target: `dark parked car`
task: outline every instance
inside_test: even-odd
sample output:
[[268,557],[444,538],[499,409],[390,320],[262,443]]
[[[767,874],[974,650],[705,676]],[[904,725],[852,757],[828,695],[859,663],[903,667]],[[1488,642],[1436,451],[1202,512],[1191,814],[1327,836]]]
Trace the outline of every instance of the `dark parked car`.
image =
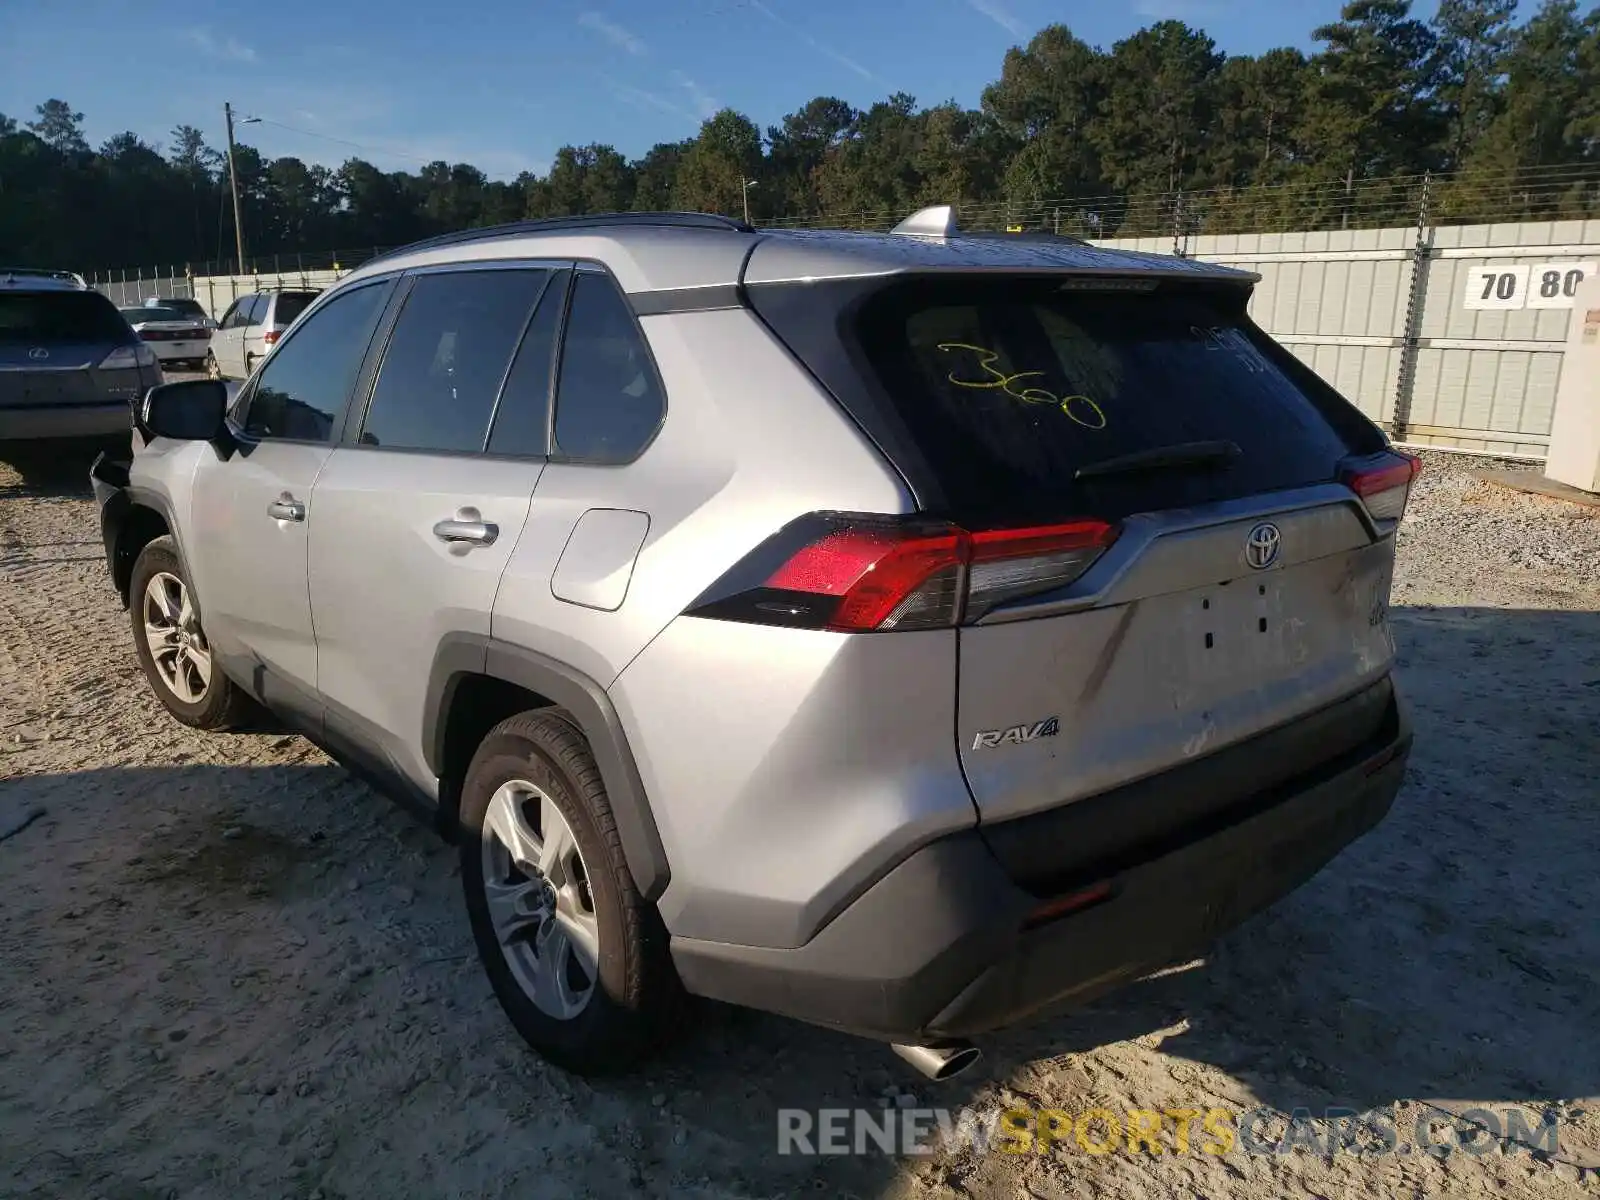
[[80,279],[65,272],[0,269],[0,445],[44,439],[109,437],[132,430],[132,403],[164,379],[157,358],[107,297],[88,288]]

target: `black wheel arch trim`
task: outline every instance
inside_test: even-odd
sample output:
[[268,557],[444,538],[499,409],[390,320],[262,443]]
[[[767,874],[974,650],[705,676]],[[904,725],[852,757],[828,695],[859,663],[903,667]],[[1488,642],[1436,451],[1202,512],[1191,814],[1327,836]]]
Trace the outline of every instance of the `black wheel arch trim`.
[[131,514],[133,506],[125,489],[117,488],[108,495],[101,505],[99,514],[102,542],[108,570],[111,576],[114,588],[125,605],[128,599],[127,576],[130,572],[123,571],[118,555],[124,529]]
[[641,895],[651,903],[660,897],[670,880],[669,865],[638,769],[618,714],[604,689],[591,678],[559,660],[482,635],[460,633],[445,635],[434,654],[423,718],[423,747],[428,768],[438,777],[443,775],[449,712],[460,685],[473,675],[483,675],[519,686],[546,698],[571,715],[587,738],[604,782],[626,861]]
[[132,573],[137,554],[124,550],[123,536],[136,509],[147,509],[160,517],[172,539],[186,578],[190,581],[189,591],[197,611],[201,603],[193,585],[178,523],[166,498],[146,488],[131,483],[114,490],[101,507],[102,538],[114,586],[125,607],[131,602],[130,595]]

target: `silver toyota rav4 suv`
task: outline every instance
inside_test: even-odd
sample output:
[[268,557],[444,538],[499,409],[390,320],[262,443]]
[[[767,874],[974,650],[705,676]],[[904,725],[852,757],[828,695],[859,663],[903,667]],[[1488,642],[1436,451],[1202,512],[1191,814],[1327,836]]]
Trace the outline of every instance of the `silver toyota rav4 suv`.
[[965,235],[937,208],[885,234],[761,230],[706,214],[637,214],[527,223],[443,236],[372,261],[317,298],[235,396],[211,380],[154,387],[138,409],[133,459],[94,466],[109,568],[152,687],[178,721],[223,730],[265,708],[458,841],[466,906],[484,965],[509,1019],[539,1053],[577,1072],[624,1068],[674,1030],[682,996],[711,997],[882,1040],[937,1079],[975,1060],[971,1038],[1201,953],[1214,938],[1306,880],[1389,810],[1411,745],[1387,616],[1396,536],[1417,464],[1246,316],[1255,275],[1189,260],[1100,250],[1069,239]]

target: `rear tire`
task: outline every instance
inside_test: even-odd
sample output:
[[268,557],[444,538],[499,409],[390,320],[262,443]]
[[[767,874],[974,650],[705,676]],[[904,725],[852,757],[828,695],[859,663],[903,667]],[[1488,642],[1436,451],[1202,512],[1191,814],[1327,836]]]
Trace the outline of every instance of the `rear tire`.
[[173,538],[162,535],[146,545],[135,562],[130,581],[128,605],[138,659],[157,698],[178,721],[193,728],[214,731],[238,729],[247,726],[257,710],[252,700],[223,673],[203,635],[197,606]]
[[580,729],[559,710],[535,710],[505,719],[487,734],[468,767],[462,791],[460,861],[467,908],[479,954],[501,1007],[526,1042],[545,1059],[578,1075],[598,1075],[625,1071],[644,1060],[659,1044],[681,1006],[682,990],[671,964],[660,916],[640,895],[627,866],[600,773]]

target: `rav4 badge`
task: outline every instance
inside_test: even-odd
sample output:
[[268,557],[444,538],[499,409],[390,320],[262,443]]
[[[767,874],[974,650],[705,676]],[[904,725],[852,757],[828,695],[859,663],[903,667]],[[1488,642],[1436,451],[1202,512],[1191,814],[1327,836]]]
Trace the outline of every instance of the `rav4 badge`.
[[1002,745],[1017,745],[1033,741],[1039,738],[1056,736],[1059,731],[1059,718],[1053,716],[1036,723],[1011,727],[1003,730],[993,730],[979,731],[974,738],[972,750],[980,750]]

